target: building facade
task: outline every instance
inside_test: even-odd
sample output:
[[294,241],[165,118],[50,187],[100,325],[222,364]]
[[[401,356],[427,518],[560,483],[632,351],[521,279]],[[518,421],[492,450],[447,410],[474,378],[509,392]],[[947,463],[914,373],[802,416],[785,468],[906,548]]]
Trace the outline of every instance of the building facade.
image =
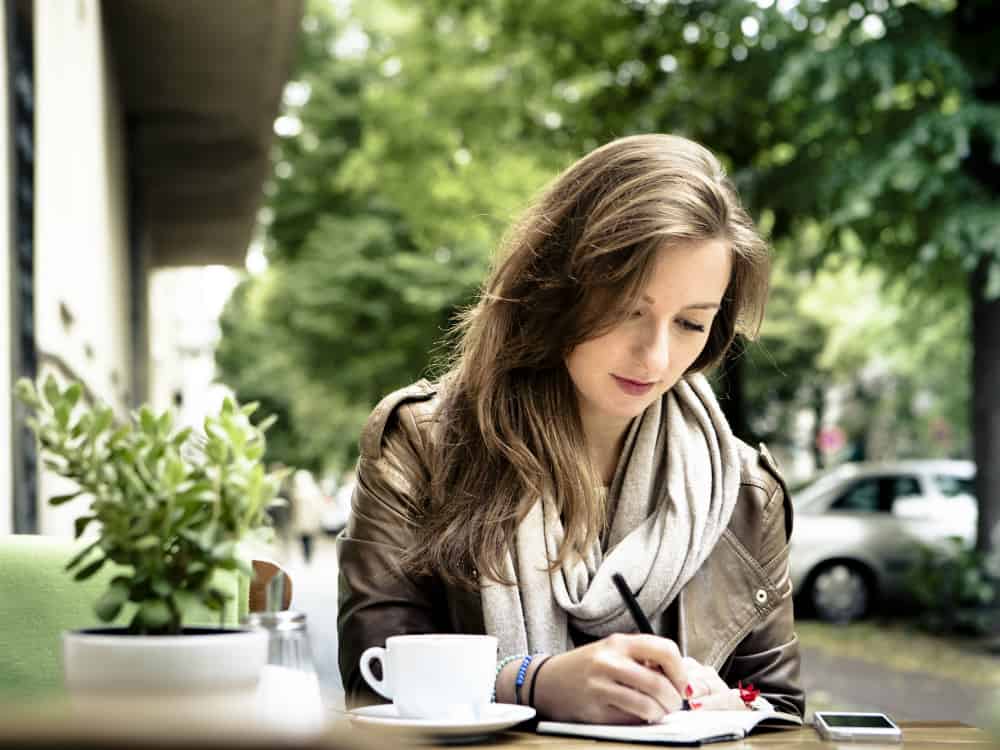
[[149,279],[155,269],[186,265],[243,265],[268,169],[273,123],[293,60],[302,11],[300,0],[245,0],[237,5],[196,0],[5,0],[0,18],[3,25],[0,84],[7,105],[0,114],[0,131],[7,135],[0,173],[0,193],[8,198],[0,215],[0,532],[69,534],[80,507],[49,508],[43,499],[60,491],[59,479],[40,471],[31,434],[23,427],[23,412],[10,394],[15,379],[47,373],[82,382],[88,397],[109,403],[120,415],[151,397]]

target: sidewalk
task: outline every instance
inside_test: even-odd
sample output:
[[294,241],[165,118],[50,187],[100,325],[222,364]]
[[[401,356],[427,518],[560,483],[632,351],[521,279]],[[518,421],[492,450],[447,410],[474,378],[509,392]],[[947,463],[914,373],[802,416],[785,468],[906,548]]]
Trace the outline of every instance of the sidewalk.
[[807,694],[808,711],[831,710],[881,711],[900,721],[924,719],[931,717],[942,720],[953,720],[980,727],[987,726],[986,710],[989,704],[996,705],[997,697],[978,687],[920,672],[900,672],[865,661],[835,656],[816,649],[802,648],[802,681]]

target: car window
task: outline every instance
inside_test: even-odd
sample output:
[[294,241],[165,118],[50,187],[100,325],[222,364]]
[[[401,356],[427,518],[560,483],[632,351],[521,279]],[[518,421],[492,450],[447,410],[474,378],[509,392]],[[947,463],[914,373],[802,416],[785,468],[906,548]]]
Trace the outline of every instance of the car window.
[[974,479],[970,478],[963,478],[947,475],[934,475],[933,480],[941,494],[947,497],[954,497],[958,495],[966,494],[974,496]]
[[830,509],[857,512],[879,512],[881,508],[880,503],[880,478],[870,478],[856,481],[831,504]]
[[897,498],[918,496],[922,495],[919,482],[916,477],[909,475],[890,475],[859,480],[853,484],[831,504],[831,509],[865,513],[889,512]]
[[896,498],[918,496],[922,494],[919,483],[916,477],[910,476],[895,476],[897,477],[888,478],[891,484],[892,499],[895,500]]

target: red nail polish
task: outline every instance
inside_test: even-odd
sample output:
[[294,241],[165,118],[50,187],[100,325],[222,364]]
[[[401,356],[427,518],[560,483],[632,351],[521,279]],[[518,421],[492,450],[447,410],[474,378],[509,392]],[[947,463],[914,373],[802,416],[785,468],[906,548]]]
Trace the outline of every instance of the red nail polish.
[[692,697],[693,693],[693,689],[691,685],[689,684],[688,684],[685,690],[685,694],[688,698]]
[[752,683],[749,684],[745,687],[743,687],[741,681],[738,685],[739,694],[741,698],[748,706],[760,696],[760,690],[755,688]]
[[701,707],[703,703],[699,702],[690,702],[689,706],[690,705],[691,709],[697,709]]

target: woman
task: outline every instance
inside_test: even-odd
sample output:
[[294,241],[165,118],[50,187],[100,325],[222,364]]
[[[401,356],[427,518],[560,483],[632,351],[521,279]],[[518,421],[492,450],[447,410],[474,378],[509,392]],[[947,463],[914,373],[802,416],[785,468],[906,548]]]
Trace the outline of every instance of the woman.
[[[512,234],[477,303],[462,320],[453,365],[438,384],[421,381],[382,400],[363,431],[353,514],[340,545],[340,665],[350,703],[372,701],[356,668],[360,652],[394,634],[434,632],[488,633],[498,636],[502,658],[495,685],[499,702],[532,702],[543,718],[608,723],[658,720],[690,698],[692,707],[743,708],[754,696],[741,689],[751,682],[778,710],[803,713],[787,556],[792,515],[783,483],[766,451],[754,451],[733,436],[702,373],[720,360],[737,333],[754,337],[760,325],[768,288],[769,254],[714,156],[696,143],[675,136],[645,135],[618,139],[584,157],[555,181]],[[610,577],[622,573],[657,634],[640,635]]]

